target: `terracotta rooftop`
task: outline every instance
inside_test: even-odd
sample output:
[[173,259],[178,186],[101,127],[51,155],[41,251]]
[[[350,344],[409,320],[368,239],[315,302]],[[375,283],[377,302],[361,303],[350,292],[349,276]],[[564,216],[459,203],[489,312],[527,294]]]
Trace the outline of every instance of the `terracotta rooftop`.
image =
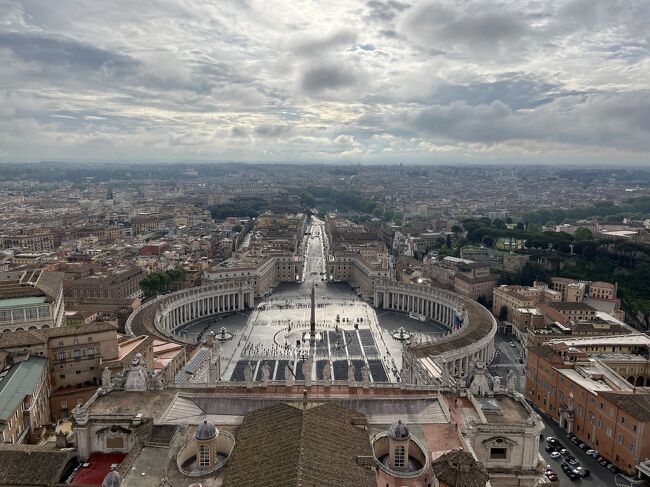
[[625,412],[634,418],[642,422],[650,421],[650,394],[623,394],[615,392],[599,392],[599,395],[611,403],[615,404]]
[[456,487],[482,487],[488,482],[489,478],[486,468],[469,453],[461,449],[453,450],[441,456],[432,462],[433,471],[441,486]]
[[28,445],[11,445],[0,445],[0,487],[16,487],[20,486],[37,487],[47,487],[56,483],[60,480],[68,463],[77,455],[73,449],[64,449],[60,450],[49,447]]
[[223,487],[336,487],[345,486],[368,487],[376,485],[374,471],[357,464],[357,456],[373,456],[367,431],[353,425],[351,421],[364,419],[362,415],[335,404],[328,403],[305,411],[286,404],[281,403],[246,415],[237,437],[235,448],[225,474]]

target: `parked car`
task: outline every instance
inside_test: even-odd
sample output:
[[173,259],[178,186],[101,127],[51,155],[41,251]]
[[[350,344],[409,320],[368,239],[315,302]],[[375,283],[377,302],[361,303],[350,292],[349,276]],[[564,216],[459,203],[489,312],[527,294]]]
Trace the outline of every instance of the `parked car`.
[[593,457],[595,452],[596,455],[598,452],[596,450],[590,449],[586,451],[586,454]]
[[572,458],[568,460],[568,463],[573,466],[578,465],[579,463],[577,459],[573,458]]
[[545,472],[546,477],[551,481],[557,481],[558,479],[558,477],[556,473],[552,471],[548,472]]
[[609,462],[606,458],[602,458],[598,463],[599,463],[603,466],[608,467],[606,466],[610,463]]
[[581,442],[579,444],[578,442],[578,447],[584,450],[586,449],[584,448],[590,448],[585,444],[587,443]]
[[548,444],[545,446],[545,450],[546,452],[550,452],[555,451],[554,445]]
[[566,463],[562,463],[560,467],[564,472],[570,471],[572,470],[571,466]]
[[569,471],[565,472],[568,477],[573,481],[574,481],[580,478],[580,476],[572,471]]
[[555,444],[553,443],[557,442],[557,439],[551,436],[549,436],[545,438],[546,442],[550,444]]
[[566,448],[562,448],[557,451],[562,455],[567,455],[569,453],[567,449]]
[[561,457],[560,453],[556,451],[552,451],[549,456],[553,459],[557,459]]
[[607,468],[614,473],[618,473],[618,471],[617,467],[610,463],[610,464],[607,465]]

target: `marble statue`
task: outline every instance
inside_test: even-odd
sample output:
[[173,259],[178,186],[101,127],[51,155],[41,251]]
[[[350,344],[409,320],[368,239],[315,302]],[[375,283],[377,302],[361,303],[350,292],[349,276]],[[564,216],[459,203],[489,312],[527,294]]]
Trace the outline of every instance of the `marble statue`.
[[253,383],[253,368],[251,362],[249,361],[245,367],[244,370],[244,375],[246,384],[248,388],[252,387]]
[[103,371],[102,372],[102,377],[101,379],[103,388],[108,389],[112,385],[111,380],[111,373],[108,367],[104,367]]
[[326,387],[329,387],[331,385],[332,377],[332,367],[331,362],[327,361],[323,369],[323,377],[325,384]]
[[509,392],[514,392],[515,388],[515,378],[514,373],[512,369],[511,368],[508,372],[506,379],[506,390]]
[[354,387],[356,385],[356,381],[355,376],[356,369],[353,363],[351,361],[348,366],[348,383],[350,387]]
[[364,364],[361,369],[362,381],[362,385],[364,389],[365,389],[369,388],[370,384],[370,369],[368,365]]
[[292,387],[294,383],[294,376],[291,369],[287,363],[284,370],[285,374],[285,383],[287,387]]
[[262,367],[262,381],[264,385],[264,386],[268,386],[269,381],[271,372],[270,367],[266,362]]

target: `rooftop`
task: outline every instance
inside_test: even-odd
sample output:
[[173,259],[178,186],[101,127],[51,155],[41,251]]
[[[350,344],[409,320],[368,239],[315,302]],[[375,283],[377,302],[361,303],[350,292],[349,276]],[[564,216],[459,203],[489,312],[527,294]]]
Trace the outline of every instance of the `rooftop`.
[[47,358],[32,356],[27,360],[11,366],[4,376],[0,378],[0,420],[6,421],[15,411],[24,400],[26,396],[33,394],[40,380],[47,365]]
[[24,306],[45,303],[47,299],[46,296],[33,296],[31,297],[20,297],[16,298],[0,299],[0,308],[11,308],[20,306]]
[[222,486],[253,487],[300,486],[305,487],[335,487],[352,484],[356,487],[376,486],[375,474],[368,468],[359,465],[356,461],[358,456],[373,456],[367,432],[352,423],[361,420],[364,416],[335,404],[327,404],[305,410],[281,403],[247,415],[237,436],[237,440]]

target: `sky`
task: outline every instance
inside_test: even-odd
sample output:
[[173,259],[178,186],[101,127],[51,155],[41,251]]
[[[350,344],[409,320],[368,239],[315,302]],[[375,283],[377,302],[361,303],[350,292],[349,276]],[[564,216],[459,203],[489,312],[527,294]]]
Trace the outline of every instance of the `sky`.
[[466,0],[415,1],[401,0],[239,0],[74,0],[0,0],[0,161],[72,160],[77,161],[225,161],[369,163],[534,163],[650,164],[650,3],[646,0],[513,0],[477,2]]

